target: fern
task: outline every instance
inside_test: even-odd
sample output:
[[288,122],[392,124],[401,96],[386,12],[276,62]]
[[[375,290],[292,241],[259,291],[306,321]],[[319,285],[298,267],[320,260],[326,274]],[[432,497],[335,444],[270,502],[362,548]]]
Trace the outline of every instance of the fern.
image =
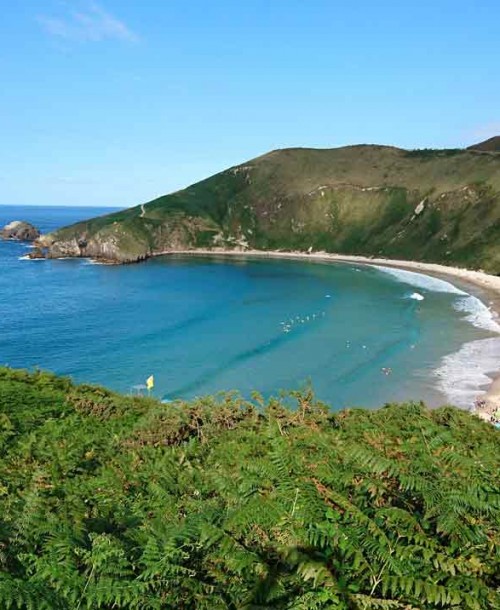
[[[497,431],[465,413],[450,409],[429,411],[421,404],[389,405],[377,411],[355,410],[332,414],[309,391],[265,403],[259,396],[255,406],[234,394],[164,405],[150,399],[123,397],[93,386],[75,386],[68,380],[44,374],[0,369],[0,608],[16,610],[163,610],[167,608],[210,610],[271,608],[281,610],[431,610],[487,610],[500,607],[500,439]],[[284,406],[291,398],[298,406],[292,410]]]

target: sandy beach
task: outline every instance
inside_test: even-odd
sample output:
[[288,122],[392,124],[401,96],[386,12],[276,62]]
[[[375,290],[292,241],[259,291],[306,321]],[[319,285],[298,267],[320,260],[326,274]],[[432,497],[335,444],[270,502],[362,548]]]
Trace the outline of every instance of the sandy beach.
[[[233,250],[213,248],[207,249],[166,251],[157,255],[222,256],[238,256],[268,258],[316,260],[323,262],[346,262],[367,265],[379,265],[423,273],[449,280],[453,283],[470,291],[481,299],[491,310],[500,323],[500,277],[491,275],[483,272],[431,263],[391,259],[338,254],[323,252],[267,251],[253,250]],[[493,413],[500,408],[500,361],[499,370],[493,378],[491,385],[481,398],[484,403],[474,411],[483,419],[490,421]]]

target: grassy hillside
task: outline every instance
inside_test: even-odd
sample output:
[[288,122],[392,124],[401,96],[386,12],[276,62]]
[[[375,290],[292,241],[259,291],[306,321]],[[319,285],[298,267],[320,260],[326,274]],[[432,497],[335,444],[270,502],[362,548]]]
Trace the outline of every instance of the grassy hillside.
[[278,399],[264,405],[257,396],[253,405],[234,395],[163,405],[153,399],[124,397],[96,387],[73,385],[69,380],[46,374],[0,369],[0,607],[26,610],[135,609],[336,609],[340,610],[411,609],[491,609],[500,607],[500,432],[467,413],[449,408],[429,411],[419,404],[391,405],[376,411],[353,410],[333,414],[307,394],[294,394],[296,408],[288,411]]
[[125,211],[90,220],[59,231],[45,240],[52,256],[89,256],[124,262],[140,260],[158,252],[209,247],[313,250],[394,257],[463,265],[500,274],[500,154],[467,150],[424,150],[408,151],[384,146],[354,146],[329,150],[299,149],[278,150],[223,172],[183,190]]
[[496,136],[484,141],[473,145],[468,148],[470,150],[476,150],[486,152],[500,152],[500,136]]

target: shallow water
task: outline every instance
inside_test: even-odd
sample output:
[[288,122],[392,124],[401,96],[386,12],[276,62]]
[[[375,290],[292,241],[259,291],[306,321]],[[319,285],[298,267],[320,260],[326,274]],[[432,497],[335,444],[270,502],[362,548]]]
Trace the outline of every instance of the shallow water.
[[[318,396],[336,408],[355,405],[373,407],[395,400],[422,399],[435,406],[450,399],[461,407],[469,405],[499,352],[498,330],[484,304],[445,281],[399,270],[305,261],[219,258],[160,257],[139,265],[121,266],[94,265],[84,260],[40,261],[22,260],[28,251],[24,244],[0,242],[0,363],[18,367],[41,367],[85,381],[100,383],[124,392],[155,374],[155,394],[166,399],[182,398],[236,388],[246,395],[255,389],[267,396],[283,389],[297,389],[310,382]],[[12,208],[0,206],[0,226],[13,219],[29,220],[46,231],[108,210],[86,208]],[[477,341],[487,339],[483,350]]]

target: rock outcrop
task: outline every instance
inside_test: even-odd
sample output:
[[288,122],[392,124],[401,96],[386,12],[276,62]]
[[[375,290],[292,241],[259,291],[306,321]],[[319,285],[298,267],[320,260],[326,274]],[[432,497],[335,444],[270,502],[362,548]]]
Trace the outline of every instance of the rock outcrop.
[[28,257],[31,259],[42,259],[46,258],[46,254],[45,253],[42,249],[38,247],[34,247],[32,251],[28,253]]
[[40,237],[40,231],[30,223],[23,221],[14,221],[2,227],[4,228],[0,230],[0,237],[4,239],[27,241],[34,241]]

